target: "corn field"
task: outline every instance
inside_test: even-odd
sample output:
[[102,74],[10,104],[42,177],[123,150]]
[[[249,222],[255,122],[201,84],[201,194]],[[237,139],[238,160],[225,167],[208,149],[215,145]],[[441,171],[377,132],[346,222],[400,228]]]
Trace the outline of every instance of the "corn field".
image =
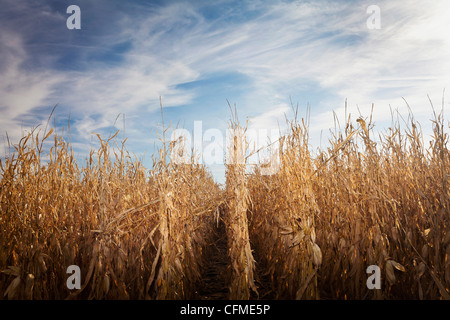
[[[279,171],[269,175],[262,174],[263,163],[249,170],[245,162],[249,149],[245,136],[246,126],[241,125],[234,113],[229,126],[233,134],[226,162],[226,185],[221,189],[204,165],[196,164],[194,155],[190,164],[174,164],[167,156],[177,143],[164,141],[158,155],[154,155],[152,168],[144,168],[141,162],[126,150],[125,143],[118,140],[118,133],[107,138],[97,135],[100,147],[91,151],[84,163],[77,163],[71,145],[53,131],[32,131],[12,146],[13,152],[1,159],[0,207],[0,299],[270,299],[422,299],[427,300],[450,299],[450,211],[448,129],[441,114],[433,116],[433,138],[425,145],[420,125],[411,115],[404,129],[397,120],[376,138],[372,121],[359,118],[355,123],[348,117],[343,128],[335,131],[326,148],[311,153],[308,126],[303,119],[290,119],[288,133],[279,140]],[[71,265],[79,266],[81,273],[81,289],[69,290],[66,284],[69,275],[66,270]],[[369,276],[366,270],[372,264],[381,269],[381,289],[369,289],[366,282]]]

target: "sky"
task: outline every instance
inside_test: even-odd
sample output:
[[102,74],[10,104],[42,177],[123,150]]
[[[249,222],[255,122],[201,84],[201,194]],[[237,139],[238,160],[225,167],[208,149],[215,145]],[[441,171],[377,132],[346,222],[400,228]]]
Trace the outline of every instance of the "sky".
[[[292,118],[292,106],[298,106],[300,117],[306,117],[308,108],[312,148],[327,146],[325,136],[335,127],[334,114],[344,123],[346,102],[353,121],[360,116],[369,117],[373,104],[373,119],[380,130],[391,124],[391,109],[407,115],[409,105],[416,119],[423,124],[424,133],[430,133],[432,113],[429,98],[437,110],[448,110],[450,85],[450,0],[360,1],[303,0],[283,1],[156,1],[138,0],[132,1],[106,0],[62,1],[0,0],[0,143],[7,154],[6,132],[11,143],[18,143],[22,135],[36,126],[44,127],[53,108],[57,104],[51,124],[59,134],[67,131],[70,118],[70,140],[76,154],[82,158],[96,143],[94,132],[106,137],[119,129],[121,137],[127,137],[127,149],[150,167],[151,156],[160,145],[158,134],[162,130],[161,103],[163,107],[164,124],[193,132],[195,123],[201,123],[201,134],[221,131],[225,137],[231,115],[229,104],[237,109],[240,122],[253,130],[283,130],[286,117]],[[66,10],[71,4],[80,7],[80,29],[68,29],[67,24],[73,13]],[[209,168],[218,182],[224,182],[224,165],[212,163]]]

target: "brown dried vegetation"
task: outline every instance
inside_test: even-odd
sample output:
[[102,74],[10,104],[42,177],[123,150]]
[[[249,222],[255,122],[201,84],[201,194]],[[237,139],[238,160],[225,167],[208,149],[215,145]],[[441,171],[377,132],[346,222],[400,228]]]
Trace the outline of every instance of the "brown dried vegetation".
[[[221,191],[205,168],[199,165],[179,166],[165,162],[165,149],[161,149],[161,157],[155,161],[152,170],[146,171],[139,162],[128,154],[123,145],[118,150],[109,147],[114,136],[105,141],[98,136],[101,146],[97,152],[92,151],[83,170],[78,166],[69,145],[54,133],[54,143],[50,150],[48,164],[42,164],[43,140],[51,138],[51,131],[41,140],[38,132],[32,132],[22,139],[15,149],[15,153],[2,162],[0,236],[0,290],[8,299],[91,299],[176,299],[189,298],[193,287],[199,279],[202,260],[202,247],[207,243],[214,217],[211,213],[215,212]],[[82,287],[71,293],[66,286],[66,270],[69,265],[77,265],[81,268]]]
[[[164,143],[151,169],[147,170],[117,142],[117,134],[104,140],[98,135],[100,149],[91,152],[83,167],[78,166],[70,145],[51,130],[41,135],[37,130],[27,134],[1,162],[0,201],[0,299],[192,299],[202,280],[205,262],[210,257],[219,224],[225,228],[228,265],[225,285],[228,289],[228,299],[263,299],[262,293],[278,299],[450,299],[450,209],[448,136],[442,115],[435,115],[433,122],[434,134],[428,147],[424,145],[420,124],[410,115],[404,130],[397,121],[375,141],[372,121],[360,118],[354,125],[348,116],[343,130],[336,130],[327,149],[312,154],[309,146],[308,127],[303,120],[289,122],[289,133],[280,139],[279,170],[271,175],[262,175],[262,164],[249,174],[245,162],[248,149],[245,134],[236,117],[229,124],[234,134],[227,161],[225,190],[221,190],[203,165],[177,165],[166,160],[173,145]],[[72,292],[66,286],[68,265],[77,265],[81,268],[82,287]],[[369,290],[366,285],[368,265],[381,267],[382,285],[381,290]],[[268,279],[267,288],[260,287],[262,277]]]
[[[315,158],[308,152],[308,130],[304,122],[292,121],[290,133],[281,140],[281,167],[278,173],[270,176],[262,176],[257,169],[249,178],[250,192],[253,204],[251,216],[250,231],[255,251],[262,255],[267,272],[271,275],[273,289],[279,298],[362,299],[449,299],[450,277],[450,193],[448,188],[449,168],[448,134],[444,132],[444,121],[440,114],[432,120],[434,133],[429,146],[425,148],[419,125],[410,114],[405,130],[401,129],[398,120],[380,138],[378,144],[373,140],[373,123],[358,118],[359,127],[355,127],[348,117],[344,130],[335,133],[327,150],[320,150]],[[369,265],[378,265],[381,269],[382,290],[368,290],[366,283],[368,276],[365,271]]]

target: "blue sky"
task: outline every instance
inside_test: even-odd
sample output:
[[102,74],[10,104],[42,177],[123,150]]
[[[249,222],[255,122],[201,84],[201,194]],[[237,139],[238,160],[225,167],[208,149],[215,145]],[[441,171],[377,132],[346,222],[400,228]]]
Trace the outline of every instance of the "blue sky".
[[[322,131],[322,146],[329,129],[334,127],[333,110],[343,122],[345,99],[354,121],[359,115],[358,109],[367,117],[374,102],[374,119],[381,130],[391,122],[390,108],[405,113],[407,108],[403,98],[407,100],[417,119],[424,123],[425,131],[432,113],[427,94],[440,109],[443,91],[450,88],[450,4],[449,0],[361,1],[149,1],[89,0],[51,1],[1,0],[0,21],[0,135],[5,146],[6,131],[11,141],[17,143],[23,132],[46,121],[54,105],[58,104],[55,123],[59,133],[66,127],[69,116],[71,120],[71,140],[75,151],[81,158],[94,143],[93,131],[106,136],[115,128],[122,130],[124,113],[128,150],[143,158],[148,166],[158,140],[157,131],[161,123],[159,99],[163,102],[165,121],[192,130],[194,121],[202,121],[204,130],[214,128],[225,131],[230,114],[227,101],[236,105],[242,122],[248,119],[250,128],[274,129],[283,126],[285,115],[291,116],[291,99],[305,117],[306,105],[310,105],[311,145],[316,148]],[[68,5],[78,5],[81,10],[81,30],[67,30]],[[366,10],[371,4],[380,7],[381,29],[369,29],[366,22],[370,15]],[[218,181],[223,181],[223,165],[210,167]]]

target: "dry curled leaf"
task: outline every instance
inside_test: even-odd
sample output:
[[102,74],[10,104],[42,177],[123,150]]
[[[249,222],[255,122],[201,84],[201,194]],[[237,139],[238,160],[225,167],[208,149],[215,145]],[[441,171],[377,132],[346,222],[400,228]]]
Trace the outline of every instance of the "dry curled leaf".
[[20,274],[20,268],[15,266],[8,266],[8,268],[4,270],[1,271],[1,272],[6,274],[9,275],[19,276]]
[[417,276],[420,280],[420,276],[421,278],[425,272],[426,268],[425,264],[423,262],[419,262],[421,263],[416,267],[417,271]]
[[396,280],[395,274],[394,271],[395,271],[394,268],[402,272],[405,272],[406,270],[403,265],[393,260],[387,260],[386,263],[386,276],[390,285],[394,284]]
[[291,226],[283,226],[282,228],[281,226],[280,234],[283,235],[287,235],[293,233],[293,230]]
[[404,267],[404,266],[397,262],[392,260],[390,260],[394,268],[400,271],[404,272],[406,271]]
[[8,300],[14,299],[17,292],[17,289],[20,284],[21,280],[20,276],[17,276],[10,284],[6,290],[4,294],[4,296],[8,296]]
[[292,240],[290,247],[293,247],[300,244],[303,239],[305,235],[303,230],[301,230],[297,232]]
[[310,237],[312,242],[315,243],[316,239],[316,234],[314,228],[311,228],[310,233]]
[[107,295],[109,291],[110,287],[110,280],[108,275],[106,273],[103,278],[103,289],[104,295]]
[[396,277],[395,277],[393,265],[392,266],[391,260],[388,260],[386,263],[386,277],[390,285],[394,284],[396,280]]
[[322,253],[320,247],[315,243],[313,243],[312,246],[313,257],[313,261],[315,266],[318,267],[321,265],[322,261]]

